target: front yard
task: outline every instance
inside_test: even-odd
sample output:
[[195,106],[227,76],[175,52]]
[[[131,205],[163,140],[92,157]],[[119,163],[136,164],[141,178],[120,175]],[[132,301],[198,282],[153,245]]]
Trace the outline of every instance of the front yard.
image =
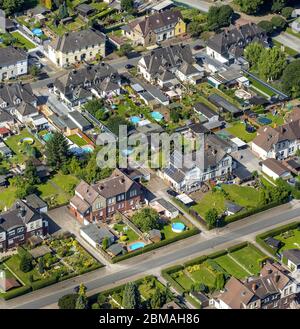
[[70,136],[68,136],[68,139],[72,141],[75,144],[80,147],[84,146],[88,144],[83,138],[76,134]]
[[22,45],[28,50],[36,48],[36,47],[33,43],[23,36],[20,32],[16,31],[11,33],[12,35],[17,41],[19,43]]
[[257,134],[256,132],[250,133],[246,131],[246,127],[245,123],[241,122],[234,122],[226,129],[228,132],[236,137],[240,138],[242,140],[247,143],[251,141],[255,138]]
[[273,237],[276,239],[282,242],[282,246],[278,251],[280,254],[283,250],[296,249],[294,248],[300,249],[300,230],[298,229],[292,229],[294,230],[289,230],[285,232],[279,234]]

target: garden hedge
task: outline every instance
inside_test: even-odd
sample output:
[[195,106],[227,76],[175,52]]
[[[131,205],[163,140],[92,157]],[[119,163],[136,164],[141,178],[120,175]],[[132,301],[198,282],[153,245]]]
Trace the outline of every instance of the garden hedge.
[[8,300],[25,294],[31,291],[31,287],[29,286],[21,286],[23,287],[16,288],[12,290],[2,294],[2,298],[5,300]]
[[203,262],[209,258],[207,255],[203,255],[201,256],[196,258],[192,260],[188,261],[183,264],[185,266],[183,267],[193,266],[199,264]]
[[227,252],[229,253],[240,250],[241,249],[249,245],[249,243],[248,242],[244,242],[239,244],[238,244],[231,247],[227,248]]
[[285,232],[289,230],[294,229],[300,226],[300,222],[293,222],[288,224],[287,224],[271,230],[267,231],[256,236],[256,241],[259,245],[265,249],[270,253],[275,256],[277,256],[277,250],[274,249],[267,244],[264,240],[269,237],[273,237],[281,233]]
[[171,285],[178,293],[183,294],[187,291],[175,280],[166,272],[162,271],[162,277],[170,283]]
[[114,257],[112,260],[112,263],[116,263],[127,259],[147,252],[161,247],[169,244],[189,237],[199,233],[199,229],[195,228],[193,228],[179,235],[169,239],[163,240],[159,242],[147,245],[145,247],[134,252],[130,252],[124,255]]
[[57,276],[53,276],[51,277],[37,281],[38,282],[32,282],[31,285],[33,291],[40,289],[53,284],[57,282],[58,280]]
[[187,294],[186,293],[185,299],[192,305],[197,309],[201,309],[202,308],[201,303],[196,301],[193,297]]

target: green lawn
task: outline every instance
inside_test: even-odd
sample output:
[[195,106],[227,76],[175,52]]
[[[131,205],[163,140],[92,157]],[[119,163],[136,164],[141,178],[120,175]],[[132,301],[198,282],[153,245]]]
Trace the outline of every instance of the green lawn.
[[252,187],[236,185],[237,184],[222,184],[222,188],[229,194],[230,198],[231,199],[238,204],[244,207],[256,207],[259,201],[260,197],[260,191],[259,191]]
[[258,260],[264,257],[265,257],[265,255],[257,249],[250,246],[247,246],[243,248],[238,250],[231,253],[231,256],[235,259],[253,274],[258,274],[260,270],[260,266],[259,265]]
[[226,255],[215,258],[214,257],[214,261],[218,263],[227,273],[239,279],[242,279],[248,276],[248,273],[241,267],[235,262],[227,255]]
[[[292,28],[288,27],[286,30],[286,32],[290,34],[299,38],[300,38],[300,33],[294,32]],[[300,20],[299,21],[300,23]]]
[[85,140],[76,134],[70,136],[68,136],[68,139],[72,141],[75,144],[80,147],[84,146],[88,144]]
[[7,188],[0,189],[0,211],[1,211],[6,207],[7,209],[11,207],[16,199],[16,187],[10,186]]
[[9,268],[11,272],[15,274],[18,279],[22,281],[25,285],[30,285],[31,283],[29,279],[32,274],[35,281],[41,279],[41,277],[37,270],[33,269],[32,271],[26,273],[22,272],[19,268],[20,264],[20,258],[18,254],[15,254],[7,260],[5,261],[5,265]]
[[209,287],[214,287],[215,281],[215,275],[206,267],[205,262],[201,265],[200,269],[191,273],[190,274],[193,280],[198,283],[202,283]]
[[124,224],[115,224],[114,227],[115,230],[120,233],[121,232],[123,232],[127,235],[128,239],[126,242],[129,243],[133,242],[139,239],[139,237],[132,229],[128,228],[129,229],[125,232],[123,230],[125,226],[128,226]]
[[219,214],[222,214],[225,210],[225,198],[223,194],[219,191],[214,192],[210,191],[211,192],[206,193],[204,197],[195,205],[192,208],[200,214],[200,216],[204,218],[207,211],[213,208],[217,210]]
[[273,91],[262,84],[249,76],[248,78],[251,83],[252,86],[256,88],[263,93],[270,97],[274,96],[276,94]]
[[178,284],[184,288],[186,290],[190,290],[193,284],[193,283],[192,279],[189,278],[184,274],[176,278],[173,279],[178,282]]
[[274,238],[283,242],[284,244],[279,250],[279,252],[282,252],[284,250],[293,249],[297,248],[300,249],[300,230],[296,229],[292,230],[291,229],[291,234],[287,234],[289,235],[285,238],[285,232],[276,236],[274,236]]
[[18,41],[19,42],[26,47],[27,51],[28,50],[36,48],[36,46],[30,41],[22,35],[17,31],[16,32],[12,32],[13,37],[17,39]]
[[14,135],[6,139],[5,142],[10,149],[15,153],[15,156],[11,160],[19,164],[25,163],[24,162],[29,157],[25,154],[24,150],[25,152],[26,143],[21,144],[20,140],[21,141],[24,138],[28,137],[33,139],[34,141],[32,145],[31,146],[41,150],[42,146],[42,144],[31,134],[25,129],[21,131],[19,135]]
[[272,123],[270,123],[270,126],[274,126],[272,125],[276,124],[276,126],[279,126],[284,124],[284,117],[280,115],[275,115],[275,116],[271,113],[269,113],[265,116],[269,119],[272,120]]
[[286,46],[285,46],[279,42],[274,39],[273,38],[273,42],[275,46],[281,48],[282,46],[284,47],[284,51],[287,55],[291,56],[295,56],[299,53],[293,49]]
[[233,123],[230,127],[226,129],[229,133],[241,139],[245,142],[247,143],[253,140],[256,136],[257,135],[256,132],[252,133],[247,132],[245,128],[246,127],[244,123],[240,122],[236,123]]

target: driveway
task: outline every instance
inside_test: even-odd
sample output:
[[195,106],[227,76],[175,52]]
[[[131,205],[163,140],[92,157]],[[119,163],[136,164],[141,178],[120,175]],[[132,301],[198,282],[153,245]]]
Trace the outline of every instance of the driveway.
[[299,53],[300,53],[300,38],[297,37],[285,32],[284,32],[279,35],[273,38],[274,39],[279,42],[288,47],[293,49]]
[[96,259],[103,264],[110,267],[110,263],[95,249],[82,238],[80,234],[80,230],[81,226],[69,212],[66,206],[63,206],[49,211],[47,215],[50,219],[51,225],[56,225],[58,228],[55,233],[58,234],[59,232],[68,231],[76,236],[76,238],[81,245]]

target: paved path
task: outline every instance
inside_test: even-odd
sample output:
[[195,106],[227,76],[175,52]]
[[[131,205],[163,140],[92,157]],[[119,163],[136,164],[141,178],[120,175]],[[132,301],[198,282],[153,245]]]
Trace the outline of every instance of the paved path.
[[123,283],[137,279],[146,275],[152,274],[172,264],[187,261],[203,254],[209,254],[217,250],[223,249],[238,243],[252,239],[261,232],[300,219],[300,203],[283,205],[228,225],[227,227],[212,231],[211,238],[205,238],[202,233],[158,249],[127,260],[113,266],[103,268],[77,277],[14,299],[9,301],[0,303],[1,308],[28,308],[32,309],[43,308],[56,302],[62,296],[73,291],[73,288],[81,283],[86,285],[90,294],[105,290]]
[[181,3],[186,5],[200,10],[200,11],[207,12],[209,11],[210,6],[214,5],[213,3],[205,1],[197,0],[178,0],[175,2]]
[[299,53],[300,53],[300,38],[297,37],[285,32],[284,32],[274,38],[275,40],[292,49],[293,49]]

